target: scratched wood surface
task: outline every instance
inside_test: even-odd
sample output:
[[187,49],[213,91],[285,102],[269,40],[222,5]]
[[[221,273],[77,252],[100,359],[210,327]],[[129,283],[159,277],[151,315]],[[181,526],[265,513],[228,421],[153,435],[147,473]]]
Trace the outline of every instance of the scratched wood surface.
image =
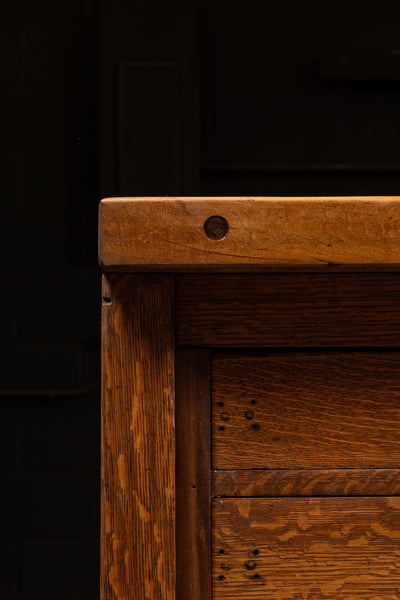
[[175,600],[175,455],[174,422],[174,321],[173,278],[169,276],[142,275],[113,276],[103,284],[102,379],[102,461],[101,566],[101,600]]
[[[129,270],[225,270],[238,271],[272,268],[278,269],[304,267],[327,268],[383,266],[398,268],[400,264],[400,197],[276,198],[271,197],[209,198],[177,198],[109,198],[101,201],[99,218],[100,238],[100,262],[104,270],[124,269]],[[209,227],[205,226],[208,219],[217,216],[227,221],[226,235],[222,239],[218,227],[210,231],[217,239],[208,238]]]
[[210,434],[210,353],[206,350],[185,349],[176,351],[176,521],[177,561],[176,596],[178,600],[211,600],[211,512],[210,499],[211,495],[210,458],[211,445]]
[[224,497],[252,497],[309,496],[362,496],[373,495],[377,496],[400,495],[400,469],[352,469],[344,469],[286,470],[288,469],[270,470],[257,469],[251,470],[234,470],[220,471],[216,470],[212,472],[212,490],[213,496]]
[[396,351],[289,351],[272,351],[263,355],[257,354],[215,353],[212,362],[212,411],[213,469],[249,469],[398,468],[400,461],[400,353]]
[[339,498],[219,499],[213,501],[213,600],[398,600],[400,585],[399,545],[400,541],[400,497],[372,498]]
[[176,338],[178,346],[227,347],[309,346],[400,346],[400,277],[395,273],[332,273],[303,273],[235,274],[181,274],[176,277]]

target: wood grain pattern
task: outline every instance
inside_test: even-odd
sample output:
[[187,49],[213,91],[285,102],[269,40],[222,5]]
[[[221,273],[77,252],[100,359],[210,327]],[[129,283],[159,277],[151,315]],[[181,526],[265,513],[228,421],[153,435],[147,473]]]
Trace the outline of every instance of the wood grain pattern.
[[104,280],[103,294],[102,437],[101,600],[175,600],[175,450],[174,427],[174,284],[172,276],[139,275],[135,276],[112,276],[109,281]]
[[[191,198],[111,198],[101,201],[99,222],[100,234],[100,262],[104,270],[126,269],[187,270],[224,270],[239,271],[275,268],[315,267],[320,268],[349,266],[357,267],[377,265],[398,268],[400,264],[400,198],[394,197],[264,198]],[[212,216],[221,216],[228,222],[229,231],[225,238],[217,241],[208,238],[203,229],[205,221]]]
[[178,350],[176,354],[176,440],[177,538],[177,599],[182,600],[211,600],[211,499],[210,456],[211,447],[210,430],[210,356],[207,350]]
[[375,496],[400,495],[400,469],[354,469],[296,470],[255,470],[212,471],[212,495],[219,497],[237,497],[326,496]]
[[213,600],[339,600],[394,600],[399,598],[400,580],[399,548],[400,536],[400,497],[374,498],[358,498],[223,499],[213,501]]
[[400,279],[396,273],[332,273],[284,274],[273,273],[256,275],[248,274],[217,274],[178,275],[176,281],[176,337],[178,346],[220,347],[319,346],[400,346]]
[[378,468],[397,468],[400,462],[400,353],[396,351],[313,351],[272,351],[266,354],[215,354],[212,363],[212,411],[213,469],[244,469],[265,468],[269,469]]

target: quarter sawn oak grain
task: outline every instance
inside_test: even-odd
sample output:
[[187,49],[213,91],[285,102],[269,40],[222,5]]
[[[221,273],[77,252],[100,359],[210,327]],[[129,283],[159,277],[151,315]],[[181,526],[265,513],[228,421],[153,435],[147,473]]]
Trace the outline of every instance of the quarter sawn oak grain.
[[210,353],[206,350],[184,349],[176,352],[176,460],[177,522],[177,600],[211,600],[211,508],[210,501],[211,495],[210,462],[211,443],[210,434]]
[[398,600],[400,583],[399,552],[400,534],[400,497],[374,498],[352,498],[290,498],[268,499],[264,498],[224,499],[213,501],[213,600]]
[[400,351],[395,351],[272,351],[264,355],[215,354],[212,363],[212,403],[213,469],[280,469],[397,468],[400,463]]
[[217,274],[182,274],[176,276],[176,343],[180,346],[223,347],[324,346],[400,346],[400,276],[396,273],[321,273]]
[[[273,197],[194,198],[183,197],[179,198],[111,198],[101,201],[99,219],[100,239],[99,259],[104,270],[151,270],[236,271],[295,268],[302,267],[328,268],[333,266],[355,268],[376,266],[400,268],[400,197],[285,198]],[[219,216],[227,221],[229,231],[223,239],[215,240],[209,238],[204,231],[204,223],[212,216]]]
[[144,275],[113,276],[103,285],[102,452],[101,600],[175,600],[175,444],[174,421],[174,316],[173,276]]
[[289,470],[285,469],[275,470],[265,470],[261,469],[249,470],[238,469],[240,470],[220,471],[216,470],[212,472],[213,496],[222,497],[268,497],[313,496],[373,496],[400,495],[400,469],[339,469]]

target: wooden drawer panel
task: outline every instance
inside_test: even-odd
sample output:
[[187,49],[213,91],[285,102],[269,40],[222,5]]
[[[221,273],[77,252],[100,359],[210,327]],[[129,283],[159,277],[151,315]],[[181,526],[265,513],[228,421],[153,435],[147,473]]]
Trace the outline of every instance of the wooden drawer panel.
[[277,351],[266,354],[215,354],[212,363],[212,413],[213,469],[313,469],[398,468],[400,462],[400,354],[395,351],[372,352],[368,351]]
[[372,498],[344,498],[299,498],[273,499],[259,498],[237,499],[221,499],[213,501],[213,531],[212,572],[213,600],[339,600],[394,600],[399,598],[400,580],[400,497]]

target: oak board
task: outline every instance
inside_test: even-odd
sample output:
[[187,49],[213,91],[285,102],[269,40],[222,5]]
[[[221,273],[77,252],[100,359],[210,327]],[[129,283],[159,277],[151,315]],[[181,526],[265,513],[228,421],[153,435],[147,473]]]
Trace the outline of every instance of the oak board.
[[211,600],[211,507],[210,503],[211,491],[210,455],[211,451],[210,426],[210,353],[206,350],[186,349],[176,351],[176,521],[177,562],[176,567],[177,576],[176,583],[177,600]]
[[103,280],[102,421],[101,562],[101,600],[139,600],[152,599],[175,600],[175,522],[176,502],[175,479],[174,358],[174,291],[173,276],[139,275],[112,276]]
[[218,497],[246,497],[335,496],[375,496],[400,495],[400,469],[350,469],[293,469],[256,469],[216,470],[212,471],[212,495]]
[[[318,269],[334,267],[367,268],[374,267],[400,268],[400,197],[233,197],[229,198],[197,197],[157,198],[107,198],[100,203],[99,224],[100,236],[99,259],[103,270],[150,270],[237,271],[313,267]],[[226,230],[208,229],[206,223],[213,216],[226,221]]]
[[229,274],[180,274],[176,276],[176,342],[178,346],[211,347],[239,347],[310,346],[400,346],[400,276],[396,273],[331,273],[261,273],[256,275],[247,273]]
[[398,468],[400,461],[400,351],[323,351],[317,350],[289,351],[271,351],[264,354],[215,353],[212,362],[212,417],[213,469],[311,469]]
[[372,498],[333,498],[265,498],[219,499],[213,501],[213,600],[397,600],[400,588],[399,544],[400,540],[400,497]]

